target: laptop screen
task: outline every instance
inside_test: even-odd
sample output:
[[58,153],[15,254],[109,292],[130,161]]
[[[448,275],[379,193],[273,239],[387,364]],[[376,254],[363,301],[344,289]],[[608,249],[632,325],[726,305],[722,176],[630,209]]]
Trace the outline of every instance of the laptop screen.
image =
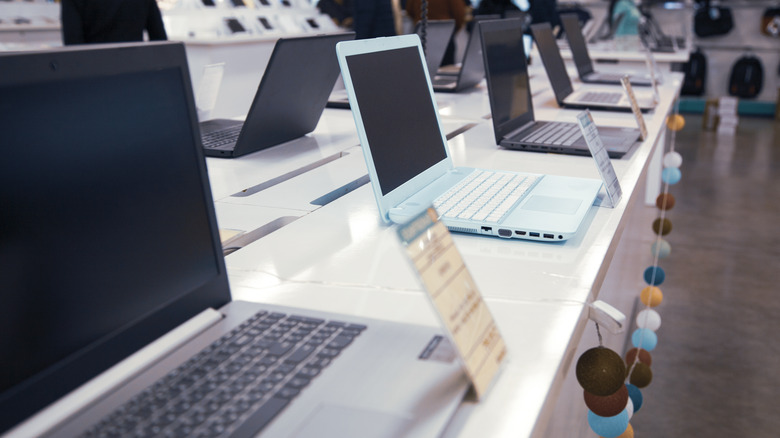
[[[431,76],[435,75],[444,58],[449,43],[455,29],[455,20],[432,20],[427,22],[425,50],[426,61],[426,65]],[[414,32],[422,38],[422,33],[421,22],[415,26]]]
[[593,68],[592,61],[589,55],[587,46],[580,27],[577,15],[573,14],[562,14],[561,19],[570,47],[576,67],[580,75],[586,75],[594,72]]
[[543,63],[557,100],[560,103],[569,95],[573,92],[573,87],[553,34],[549,23],[539,23],[531,26],[532,32],[542,59]]
[[213,209],[192,108],[192,97],[183,46],[168,44],[137,48],[91,50],[0,56],[0,116],[4,159],[0,161],[0,201],[3,205],[0,232],[0,361],[0,432],[13,425],[211,305],[219,305],[230,299],[214,225]]
[[432,166],[447,158],[447,154],[440,129],[436,112],[417,46],[377,52],[346,56],[353,86],[382,194],[386,195]]
[[497,142],[510,132],[534,120],[533,112],[522,30],[522,21],[515,19],[480,22],[486,71],[488,82],[492,116]]

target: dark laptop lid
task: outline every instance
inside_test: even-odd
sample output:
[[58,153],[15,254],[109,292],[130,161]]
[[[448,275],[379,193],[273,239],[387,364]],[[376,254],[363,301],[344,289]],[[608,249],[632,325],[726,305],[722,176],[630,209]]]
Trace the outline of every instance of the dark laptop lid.
[[519,19],[503,19],[497,20],[480,22],[479,27],[481,35],[485,68],[494,129],[497,144],[511,132],[530,122],[534,121],[534,117],[527,65],[523,42],[523,22]]
[[594,72],[593,64],[588,51],[587,45],[583,36],[578,17],[576,14],[561,14],[560,17],[579,76],[583,77]]
[[553,34],[550,24],[545,22],[531,25],[531,29],[546,71],[558,103],[561,104],[565,98],[573,92],[573,86],[571,80],[568,75],[566,68]]
[[[426,64],[430,76],[433,77],[441,64],[450,40],[455,30],[455,20],[428,20],[426,28],[424,51],[426,59]],[[422,41],[422,28],[420,22],[415,27],[414,33],[418,34]]]
[[283,38],[277,40],[236,144],[233,155],[238,156],[253,152],[301,137],[314,130],[326,105],[339,74],[339,67],[335,52],[336,42],[354,39],[354,32],[336,34]]
[[0,233],[0,400],[0,432],[5,431],[208,307],[217,308],[231,300],[198,128],[184,46],[180,43],[148,43],[139,45],[82,46],[47,52],[0,54],[0,129],[5,159],[0,161],[0,202],[3,206]]
[[479,23],[477,20],[471,33],[470,33],[461,68],[459,73],[458,86],[460,88],[470,87],[480,82],[485,75],[484,61],[483,61],[481,37],[479,29]]

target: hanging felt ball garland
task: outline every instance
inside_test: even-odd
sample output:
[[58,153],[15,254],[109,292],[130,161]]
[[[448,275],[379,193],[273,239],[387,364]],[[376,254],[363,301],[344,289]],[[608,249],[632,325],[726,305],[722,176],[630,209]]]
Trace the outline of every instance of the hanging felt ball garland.
[[671,253],[671,245],[661,236],[666,236],[672,232],[672,223],[665,215],[676,205],[676,199],[669,191],[669,187],[680,182],[682,175],[680,169],[682,158],[680,154],[674,151],[674,136],[685,124],[684,118],[678,114],[667,117],[667,126],[672,134],[671,144],[672,150],[663,156],[663,167],[661,178],[664,184],[662,193],[657,197],[655,205],[661,213],[651,226],[656,236],[656,240],[652,245],[653,264],[643,272],[643,279],[647,286],[640,291],[640,300],[645,308],[636,315],[636,330],[632,333],[631,340],[633,347],[625,355],[627,387],[635,413],[642,406],[643,400],[640,388],[645,388],[652,382],[653,374],[651,369],[652,359],[650,352],[654,350],[658,344],[658,337],[656,333],[661,326],[661,316],[654,308],[663,302],[663,293],[659,287],[666,280],[666,272],[659,265],[659,261],[668,257]]
[[625,381],[627,369],[624,360],[614,351],[601,345],[601,336],[597,323],[596,326],[599,337],[599,346],[588,350],[579,357],[576,367],[576,377],[583,390],[584,401],[588,409],[587,417],[590,428],[601,437],[608,438],[615,438],[621,436],[633,436],[633,428],[630,435],[623,435],[630,427],[629,421],[634,411],[633,403],[630,397],[630,393]]
[[634,438],[634,430],[629,422],[635,412],[640,410],[644,401],[640,388],[645,388],[652,382],[653,374],[651,369],[652,359],[650,352],[654,350],[658,343],[657,332],[661,326],[661,316],[654,308],[663,302],[663,293],[659,287],[666,280],[666,273],[658,261],[671,255],[671,245],[661,237],[672,233],[672,223],[664,216],[676,205],[676,199],[669,191],[669,186],[679,183],[682,176],[680,169],[682,158],[680,154],[674,151],[674,134],[686,124],[684,118],[678,114],[667,117],[667,126],[672,133],[671,144],[672,150],[663,157],[663,167],[661,178],[664,184],[663,192],[657,198],[655,203],[661,215],[651,225],[656,238],[651,247],[654,263],[645,269],[642,276],[647,286],[640,291],[640,300],[645,307],[636,316],[636,329],[631,335],[632,348],[621,358],[616,352],[603,346],[598,322],[596,328],[599,340],[599,346],[588,350],[579,357],[576,367],[576,377],[583,390],[584,401],[588,409],[587,420],[591,429],[602,438]]

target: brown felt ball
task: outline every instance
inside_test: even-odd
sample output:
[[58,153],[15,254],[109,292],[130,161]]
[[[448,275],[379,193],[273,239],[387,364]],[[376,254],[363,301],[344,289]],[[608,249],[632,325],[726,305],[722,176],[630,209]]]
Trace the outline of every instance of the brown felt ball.
[[666,235],[670,233],[672,229],[672,223],[666,218],[663,219],[659,218],[653,222],[652,227],[653,231],[657,234]]
[[652,372],[649,366],[639,361],[633,368],[629,377],[629,382],[639,388],[643,388],[649,385],[652,379]]
[[579,383],[585,391],[597,396],[608,396],[615,393],[623,386],[626,373],[625,365],[622,358],[614,351],[604,347],[594,347],[583,353],[578,360],[576,367],[576,376]]
[[613,394],[606,396],[596,396],[584,390],[584,398],[586,406],[595,414],[602,417],[612,417],[622,412],[626,407],[629,397],[628,388],[623,384],[620,389]]
[[644,350],[645,349],[640,350],[637,348],[632,348],[626,352],[625,357],[626,365],[630,368],[637,356],[637,351],[639,354],[639,361],[649,366],[653,365],[652,364],[652,358],[648,351]]
[[665,210],[671,210],[674,206],[676,201],[674,196],[669,193],[663,193],[657,197],[656,201],[656,205],[658,209]]

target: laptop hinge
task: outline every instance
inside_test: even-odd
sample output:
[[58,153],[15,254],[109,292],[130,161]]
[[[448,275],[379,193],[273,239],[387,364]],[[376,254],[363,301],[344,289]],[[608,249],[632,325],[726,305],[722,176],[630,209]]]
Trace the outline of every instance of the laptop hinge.
[[513,138],[519,133],[529,128],[535,124],[536,122],[532,120],[513,130],[507,133],[502,137],[505,138]]
[[198,314],[148,345],[87,382],[9,431],[3,438],[40,436],[62,423],[83,409],[95,402],[109,392],[125,383],[171,352],[178,348],[221,320],[223,316],[220,312],[210,308]]

